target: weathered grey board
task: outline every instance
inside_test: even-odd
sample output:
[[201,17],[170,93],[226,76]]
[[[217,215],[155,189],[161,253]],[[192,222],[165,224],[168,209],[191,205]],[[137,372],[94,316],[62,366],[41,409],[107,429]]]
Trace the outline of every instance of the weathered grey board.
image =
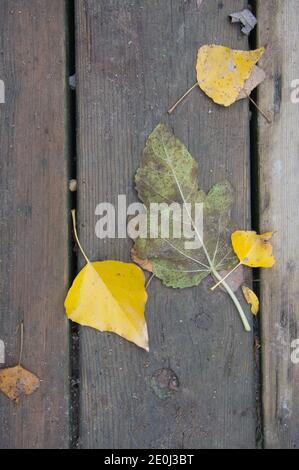
[[[249,124],[248,101],[242,101],[227,109],[218,107],[197,89],[168,120],[166,110],[195,80],[195,61],[198,47],[206,43],[223,43],[236,48],[247,49],[247,43],[238,26],[229,25],[228,13],[242,9],[246,2],[235,0],[219,1],[174,0],[108,0],[76,0],[78,130],[78,178],[79,230],[82,243],[92,260],[112,259],[129,260],[131,241],[117,239],[101,241],[95,237],[95,206],[102,201],[116,203],[118,194],[126,194],[129,202],[137,200],[133,185],[133,176],[138,167],[145,140],[161,119],[169,123],[179,138],[184,141],[200,165],[200,184],[207,191],[213,183],[228,178],[237,190],[234,217],[240,229],[249,227]],[[155,279],[150,286],[147,315],[150,337],[150,354],[146,353],[116,336],[87,329],[81,329],[80,385],[81,389],[80,443],[83,448],[254,448],[256,423],[252,334],[245,334],[234,307],[222,292],[210,293],[210,281],[198,288],[176,291],[164,287]],[[151,378],[156,370],[170,367],[179,379],[180,389],[168,400],[161,400],[151,388]]]
[[275,230],[273,242],[277,262],[274,268],[261,274],[263,356],[263,390],[265,446],[269,448],[299,448],[299,364],[292,363],[291,358],[293,340],[299,339],[299,311],[298,307],[299,285],[299,268],[298,264],[299,248],[299,213],[298,209],[299,193],[298,177],[299,171],[298,151],[299,147],[299,104],[291,101],[291,93],[298,101],[298,93],[292,86],[292,81],[299,78],[298,40],[299,4],[296,0],[281,1],[275,0],[258,1],[258,12],[259,22],[258,39],[260,45],[269,45],[262,63],[268,75],[267,81],[259,88],[259,104],[265,111],[269,110],[273,122],[270,126],[263,118],[259,118],[260,199],[260,208],[261,230]]
[[15,365],[18,361],[20,337],[19,323],[24,322],[24,338],[23,365],[41,378],[41,387],[33,396],[25,398],[17,407],[4,396],[0,395],[0,448],[51,448],[68,447],[68,328],[63,309],[63,301],[68,284],[67,161],[66,116],[67,112],[66,95],[65,1],[60,0],[14,0],[1,0],[0,11],[0,79],[5,82],[6,99],[5,104],[0,104],[0,188],[1,196],[0,219],[0,339],[6,343],[6,366]]

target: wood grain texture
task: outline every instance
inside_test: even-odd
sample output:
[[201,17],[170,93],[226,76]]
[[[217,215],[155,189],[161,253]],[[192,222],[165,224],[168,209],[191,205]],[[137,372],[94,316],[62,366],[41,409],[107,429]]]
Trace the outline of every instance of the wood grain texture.
[[[238,27],[230,25],[227,14],[244,8],[246,2],[237,0],[199,2],[194,0],[111,0],[107,2],[92,0],[76,0],[78,126],[78,193],[80,238],[89,257],[94,260],[114,259],[129,260],[131,243],[128,239],[100,240],[95,237],[95,206],[102,201],[116,203],[118,194],[126,194],[129,203],[137,200],[133,180],[147,136],[161,120],[169,124],[199,162],[201,186],[207,191],[213,183],[228,178],[236,189],[236,202],[233,215],[239,227],[249,227],[249,124],[248,101],[242,101],[227,109],[218,107],[197,89],[169,119],[165,112],[195,81],[195,61],[198,47],[206,43],[223,43],[236,48],[247,49],[247,42]],[[255,448],[255,429],[256,423],[252,334],[245,334],[237,314],[226,295],[219,290],[213,294],[208,290],[213,281],[209,280],[199,287],[182,291],[167,289],[155,279],[150,286],[147,314],[150,338],[150,354],[145,353],[116,336],[85,329],[81,329],[81,412],[80,445],[85,448]],[[151,387],[152,376],[159,370],[171,368],[179,379],[179,390],[166,400],[161,400]]]
[[0,395],[0,448],[59,448],[68,446],[68,327],[62,303],[69,283],[68,253],[67,192],[66,86],[65,2],[61,0],[43,0],[21,1],[0,0],[0,78],[4,81],[6,90],[6,103],[0,105],[0,187],[1,195],[0,218],[0,338],[6,343],[6,366],[15,365],[18,361],[20,337],[19,323],[24,322],[24,336],[23,365],[41,378],[41,385],[39,390],[16,406],[4,396]]
[[298,210],[299,192],[298,178],[299,170],[298,150],[299,146],[299,105],[291,102],[292,80],[299,78],[298,38],[299,5],[296,0],[283,1],[265,0],[258,2],[258,15],[259,21],[258,38],[260,45],[268,45],[267,51],[261,63],[269,77],[259,89],[259,105],[271,114],[272,124],[268,124],[263,118],[259,118],[260,199],[260,214],[261,230],[273,230],[275,234],[273,241],[277,262],[273,269],[261,271],[261,292],[263,355],[263,390],[265,446],[269,448],[299,448],[299,366],[291,362],[292,342],[299,337],[299,312],[298,308],[299,282],[299,269],[298,265],[299,247],[298,239],[299,227],[299,214]]

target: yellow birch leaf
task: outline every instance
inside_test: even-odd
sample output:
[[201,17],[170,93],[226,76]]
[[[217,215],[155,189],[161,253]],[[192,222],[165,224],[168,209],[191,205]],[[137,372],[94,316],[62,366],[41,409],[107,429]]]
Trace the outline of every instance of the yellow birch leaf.
[[254,314],[252,315],[257,315],[259,311],[259,300],[255,293],[252,290],[245,286],[242,286],[242,288],[243,294],[248,304],[251,305],[251,312]]
[[17,365],[17,366],[9,368],[4,369],[0,369],[0,391],[6,395],[9,399],[17,403],[23,395],[30,395],[39,388],[40,382],[38,377],[22,367],[21,365]]
[[199,48],[196,68],[198,85],[215,103],[226,106],[229,106],[235,102],[244,88],[245,83],[250,76],[255,65],[264,53],[265,49],[261,48],[251,51],[234,50],[224,46],[216,45],[205,45]]
[[104,261],[102,262],[89,262],[78,275],[69,291],[65,301],[66,313],[69,319],[81,325],[91,327],[101,331],[113,332],[143,348],[148,351],[148,334],[144,311],[147,300],[147,294],[144,284],[145,279],[142,270],[132,263],[125,263],[117,261]]
[[237,231],[232,234],[231,239],[233,248],[241,263],[252,268],[258,267],[263,268],[271,268],[275,264],[276,260],[272,254],[273,248],[269,240],[272,238],[273,234],[274,233],[270,232],[260,235],[253,231]]

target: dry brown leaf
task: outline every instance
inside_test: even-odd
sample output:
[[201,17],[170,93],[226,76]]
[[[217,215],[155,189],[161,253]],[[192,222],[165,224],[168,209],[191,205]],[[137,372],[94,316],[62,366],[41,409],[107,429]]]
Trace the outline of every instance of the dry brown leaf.
[[244,10],[230,14],[231,22],[233,23],[237,23],[237,22],[241,23],[242,27],[241,31],[246,35],[248,36],[252,30],[253,30],[257,23],[257,20],[253,13],[247,8]]
[[137,251],[133,248],[132,247],[131,253],[131,257],[134,262],[135,263],[141,267],[142,269],[151,273],[153,273],[153,266],[151,261],[147,259],[143,259],[138,256]]
[[255,65],[250,76],[246,81],[244,85],[243,89],[240,93],[236,101],[247,98],[255,88],[261,84],[265,79],[266,78],[266,74],[262,68],[256,65]]
[[9,399],[17,403],[23,395],[30,395],[38,389],[40,384],[40,381],[38,377],[21,366],[17,364],[17,366],[0,370],[0,391],[6,395]]

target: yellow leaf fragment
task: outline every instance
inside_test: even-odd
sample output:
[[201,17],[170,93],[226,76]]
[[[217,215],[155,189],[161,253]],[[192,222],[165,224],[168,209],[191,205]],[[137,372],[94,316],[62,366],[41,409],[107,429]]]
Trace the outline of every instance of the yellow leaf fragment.
[[196,68],[198,85],[215,103],[226,106],[229,106],[235,102],[244,88],[245,83],[250,76],[255,65],[264,53],[265,49],[261,48],[251,51],[234,50],[224,46],[216,45],[205,45],[199,48]]
[[271,268],[275,264],[276,260],[272,254],[273,250],[270,240],[274,234],[271,232],[260,235],[253,231],[235,231],[231,237],[233,248],[241,263],[252,268],[258,267],[263,268]]
[[19,365],[9,368],[4,369],[0,369],[0,391],[6,395],[9,399],[17,403],[20,399],[22,395],[30,395],[39,388],[40,382],[39,378]]
[[257,315],[259,311],[259,300],[255,293],[252,290],[245,286],[242,286],[242,288],[243,294],[248,304],[251,305],[251,312],[254,314],[252,315]]
[[133,264],[116,261],[105,261],[101,262],[89,262],[77,276],[67,295],[65,302],[66,313],[69,319],[81,325],[91,327],[101,331],[113,332],[143,348],[148,351],[148,334],[144,311],[147,300],[147,295],[144,284],[144,275],[140,268]]

